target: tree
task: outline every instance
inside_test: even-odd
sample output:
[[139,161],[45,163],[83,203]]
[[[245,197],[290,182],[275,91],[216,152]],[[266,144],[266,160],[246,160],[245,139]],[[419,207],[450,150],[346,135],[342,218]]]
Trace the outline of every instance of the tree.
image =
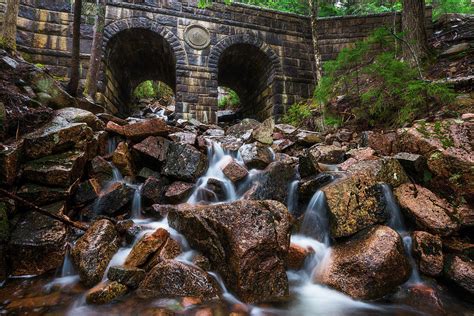
[[68,93],[76,97],[78,88],[80,76],[80,28],[81,24],[82,4],[82,0],[75,0],[74,3],[73,31],[72,53],[71,64],[71,69],[70,80],[68,84],[67,89]]
[[17,22],[17,18],[19,10],[19,0],[7,0],[5,15],[3,26],[3,30],[1,32],[1,41],[4,47],[13,50],[11,51],[16,51],[16,44]]
[[105,22],[105,11],[106,5],[105,0],[98,0],[97,5],[95,21],[94,28],[93,39],[88,73],[86,79],[84,94],[89,97],[94,98],[97,91],[97,84],[99,72],[101,64],[102,50],[103,37],[103,33]]
[[313,47],[315,64],[315,81],[319,84],[322,77],[322,60],[319,48],[319,44],[317,31],[318,25],[317,20],[319,11],[319,7],[320,3],[319,0],[308,0],[308,4],[310,11],[311,22],[312,38]]
[[402,30],[404,34],[405,42],[403,46],[403,54],[406,60],[413,66],[419,64],[419,61],[427,56],[429,51],[428,47],[426,30],[425,25],[425,0],[403,0],[402,23]]

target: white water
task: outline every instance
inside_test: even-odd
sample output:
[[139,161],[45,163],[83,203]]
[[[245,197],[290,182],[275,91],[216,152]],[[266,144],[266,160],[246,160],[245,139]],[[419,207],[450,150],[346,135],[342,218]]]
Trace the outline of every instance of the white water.
[[328,245],[330,241],[329,231],[328,210],[325,195],[322,191],[317,191],[313,196],[309,203],[305,212],[301,226],[300,231],[304,235],[312,237],[321,242]]
[[300,181],[298,180],[294,180],[294,181],[290,183],[287,203],[289,212],[293,214],[296,210],[298,206],[298,189]]
[[131,210],[132,214],[132,218],[134,218],[138,219],[142,217],[142,213],[141,215],[142,209],[142,185],[135,185],[134,190],[135,188],[135,190],[132,202],[132,208]]
[[409,280],[406,282],[409,284],[416,284],[423,283],[420,275],[418,269],[417,265],[413,257],[412,252],[412,238],[409,233],[404,222],[402,214],[397,201],[393,194],[392,190],[388,184],[382,184],[382,189],[383,195],[386,205],[386,209],[389,213],[390,217],[388,221],[388,226],[397,231],[403,240],[405,252],[408,258],[410,264],[412,268],[412,273]]
[[49,290],[54,287],[58,287],[62,288],[71,286],[79,282],[80,279],[74,268],[71,257],[70,252],[73,246],[67,242],[66,249],[63,264],[61,268],[61,272],[59,277],[57,277],[47,284],[45,285],[45,289]]

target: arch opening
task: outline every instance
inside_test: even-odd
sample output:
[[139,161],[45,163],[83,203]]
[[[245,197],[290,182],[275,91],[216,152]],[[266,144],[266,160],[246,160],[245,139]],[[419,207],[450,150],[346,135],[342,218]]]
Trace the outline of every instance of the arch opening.
[[218,86],[231,89],[236,92],[240,99],[240,105],[237,111],[237,116],[241,118],[253,118],[261,121],[273,115],[274,97],[273,86],[275,74],[271,60],[263,51],[254,45],[243,43],[238,43],[227,47],[220,56],[218,64]]
[[148,80],[159,82],[160,81],[170,87],[175,94],[176,90],[176,58],[172,48],[165,38],[153,31],[145,28],[132,28],[121,31],[113,36],[107,44],[105,58],[105,71],[107,83],[106,90],[106,96],[117,108],[119,114],[124,115],[129,115],[131,110],[130,106],[134,99],[134,90],[142,83]]

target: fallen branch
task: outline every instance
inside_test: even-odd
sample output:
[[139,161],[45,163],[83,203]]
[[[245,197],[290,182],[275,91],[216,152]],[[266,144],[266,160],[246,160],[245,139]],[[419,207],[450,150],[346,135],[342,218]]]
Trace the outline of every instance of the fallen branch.
[[73,221],[68,217],[64,215],[60,214],[55,214],[48,211],[39,207],[24,199],[19,197],[12,193],[0,188],[0,193],[7,197],[12,199],[30,208],[34,211],[58,221],[83,231],[88,231],[88,226],[82,223]]

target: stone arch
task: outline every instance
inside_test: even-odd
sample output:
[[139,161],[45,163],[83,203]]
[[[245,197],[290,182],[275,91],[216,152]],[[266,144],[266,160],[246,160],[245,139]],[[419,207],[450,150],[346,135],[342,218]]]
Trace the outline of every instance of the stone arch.
[[[106,82],[105,89],[105,97],[110,109],[124,115],[128,115],[130,101],[132,100],[132,91],[137,85],[145,80],[157,80],[162,81],[172,88],[176,94],[176,88],[181,79],[177,75],[187,63],[187,55],[178,38],[167,28],[147,18],[140,17],[121,20],[108,24],[104,30],[104,41],[103,45],[105,78]],[[179,95],[175,95],[178,107],[181,101]]]
[[217,82],[214,86],[225,86],[236,91],[241,99],[242,105],[239,111],[240,116],[254,118],[262,120],[281,112],[281,99],[283,83],[282,81],[283,75],[282,67],[280,59],[273,49],[260,38],[250,33],[244,33],[226,37],[215,45],[210,52],[208,60],[208,67],[213,80]]

